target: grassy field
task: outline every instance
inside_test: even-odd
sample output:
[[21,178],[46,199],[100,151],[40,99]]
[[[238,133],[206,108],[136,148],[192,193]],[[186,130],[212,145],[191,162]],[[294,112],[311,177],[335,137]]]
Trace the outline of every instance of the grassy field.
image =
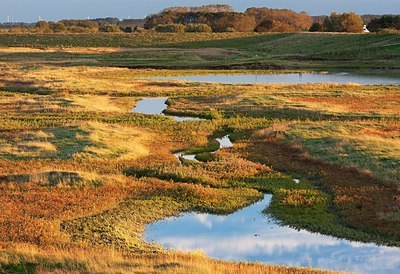
[[[163,250],[160,246],[146,242],[142,235],[146,224],[187,211],[227,214],[258,201],[267,192],[275,195],[267,211],[285,224],[340,237],[395,246],[400,246],[399,220],[400,216],[399,166],[400,162],[400,131],[399,86],[362,86],[354,84],[254,85],[237,85],[153,80],[148,77],[167,75],[196,74],[199,70],[154,70],[153,66],[176,68],[183,67],[181,60],[188,60],[187,67],[211,69],[219,63],[229,68],[266,68],[274,63],[274,68],[311,69],[330,67],[398,68],[398,35],[273,34],[269,35],[245,34],[169,35],[155,34],[149,38],[142,35],[79,35],[80,39],[59,35],[2,35],[0,41],[0,193],[0,273],[136,272],[205,273],[323,273],[309,268],[291,268],[253,263],[237,263],[213,260],[200,252],[186,253]],[[147,96],[168,96],[168,113],[207,118],[201,121],[177,122],[170,117],[143,115],[129,112],[140,98]],[[234,141],[234,147],[212,155],[207,152],[215,150],[214,138],[227,135]],[[197,153],[204,162],[180,164],[172,154],[177,151]],[[131,69],[124,66],[148,66],[141,69]],[[292,178],[300,178],[303,183],[295,184]],[[364,48],[365,55],[359,53],[360,46]],[[216,70],[204,70],[203,73],[212,73]]]
[[321,70],[334,68],[339,69],[387,69],[398,70],[400,65],[400,34],[327,34],[305,33],[271,34],[239,33],[222,33],[204,34],[200,33],[168,34],[150,32],[135,34],[91,34],[69,35],[46,34],[42,35],[14,34],[1,34],[0,47],[7,48],[0,52],[0,61],[29,63],[34,64],[40,63],[64,65],[79,65],[110,66],[140,68],[176,68],[249,69],[302,69]]

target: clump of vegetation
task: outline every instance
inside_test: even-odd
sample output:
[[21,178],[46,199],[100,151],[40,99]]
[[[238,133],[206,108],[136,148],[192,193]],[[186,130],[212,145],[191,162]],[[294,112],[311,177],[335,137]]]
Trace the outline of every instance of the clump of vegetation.
[[325,31],[330,32],[340,32],[361,33],[363,30],[363,22],[360,16],[353,12],[349,13],[345,13],[341,14],[333,13],[328,17],[326,17],[322,25],[322,29]]
[[159,32],[164,32],[181,33],[185,31],[185,26],[182,24],[165,24],[161,25],[157,25],[155,28],[156,31]]
[[367,26],[370,31],[386,33],[390,33],[390,32],[394,33],[398,33],[400,30],[400,16],[398,15],[383,15],[385,16],[371,20],[371,21]]

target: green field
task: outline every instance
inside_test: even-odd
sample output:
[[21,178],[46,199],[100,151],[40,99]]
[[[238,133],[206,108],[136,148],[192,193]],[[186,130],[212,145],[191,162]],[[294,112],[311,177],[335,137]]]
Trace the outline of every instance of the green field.
[[[68,65],[86,65],[117,66],[121,67],[186,68],[253,69],[316,69],[320,70],[329,69],[399,69],[400,51],[400,34],[331,34],[299,33],[277,34],[231,33],[196,34],[191,33],[179,34],[143,33],[141,34],[96,34],[62,35],[53,34],[43,35],[23,35],[1,34],[0,47],[34,47],[43,50],[36,52],[8,52],[0,55],[0,61],[25,62],[30,59],[33,63],[48,63]],[[104,54],[67,51],[66,48],[89,47],[96,48],[101,47],[114,48],[114,52],[105,52]],[[51,52],[47,49],[56,49]]]

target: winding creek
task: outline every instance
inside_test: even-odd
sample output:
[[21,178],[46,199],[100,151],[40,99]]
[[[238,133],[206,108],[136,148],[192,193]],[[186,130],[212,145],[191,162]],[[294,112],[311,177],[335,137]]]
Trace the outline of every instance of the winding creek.
[[[168,218],[148,225],[145,234],[146,240],[156,242],[167,248],[186,251],[201,250],[211,257],[221,259],[240,261],[254,261],[266,263],[293,266],[310,266],[322,269],[349,271],[359,273],[400,273],[400,248],[381,246],[350,241],[303,230],[297,230],[286,226],[282,226],[270,216],[261,212],[271,203],[272,195],[265,195],[263,200],[227,216],[193,213],[184,213],[177,217]],[[167,98],[145,98],[131,111],[146,114],[162,114],[167,107],[166,102]],[[216,140],[220,143],[220,149],[233,146],[228,135]],[[176,157],[196,161],[195,155],[185,155],[177,152]],[[200,120],[197,118],[171,116],[177,121]],[[301,183],[299,179],[295,179],[295,183]]]

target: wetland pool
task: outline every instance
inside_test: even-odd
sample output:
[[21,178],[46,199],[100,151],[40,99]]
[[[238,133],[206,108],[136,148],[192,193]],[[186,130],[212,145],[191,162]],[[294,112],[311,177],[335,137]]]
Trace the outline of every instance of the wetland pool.
[[343,84],[354,83],[362,85],[400,85],[400,74],[392,73],[385,73],[381,72],[377,73],[337,72],[333,72],[329,73],[304,73],[270,74],[218,74],[200,75],[184,76],[162,77],[154,78],[157,80],[177,80],[197,82],[223,83],[228,84],[295,84],[318,83],[334,83]]
[[312,233],[305,230],[298,230],[285,226],[281,226],[271,216],[260,213],[271,203],[272,195],[265,195],[263,200],[227,216],[221,216],[208,214],[184,213],[177,217],[168,218],[148,225],[145,234],[146,241],[160,243],[164,248],[185,251],[201,250],[213,258],[236,261],[249,261],[291,266],[310,266],[321,269],[348,271],[359,273],[397,273],[400,269],[400,248],[395,248],[362,243],[339,239],[317,233]]
[[[136,103],[136,105],[132,110],[132,112],[137,113],[152,115],[166,115],[162,112],[167,109],[168,105],[167,106],[166,102],[168,98],[166,97],[152,97],[148,98],[144,98]],[[179,121],[196,121],[200,120],[200,118],[194,117],[189,117],[173,116],[167,115],[165,116],[172,117],[174,120]]]

